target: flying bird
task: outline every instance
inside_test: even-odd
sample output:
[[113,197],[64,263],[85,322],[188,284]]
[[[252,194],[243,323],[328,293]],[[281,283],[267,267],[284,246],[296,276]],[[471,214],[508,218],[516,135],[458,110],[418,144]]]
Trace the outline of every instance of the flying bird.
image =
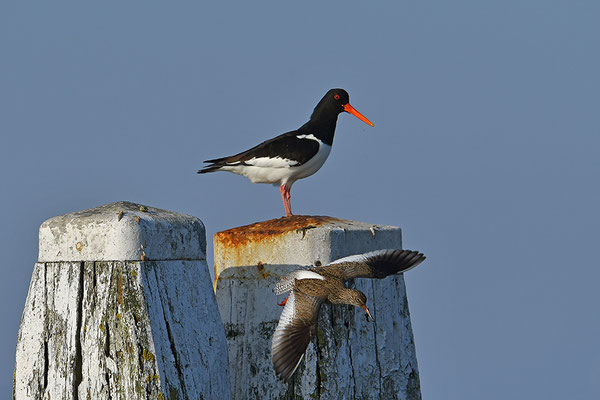
[[279,377],[285,380],[289,379],[299,365],[310,341],[314,337],[320,308],[323,303],[354,305],[363,309],[368,317],[373,319],[366,305],[367,299],[364,293],[356,289],[347,288],[345,282],[354,278],[374,278],[381,279],[393,274],[406,272],[421,263],[426,257],[417,251],[403,250],[378,250],[372,252],[341,258],[325,266],[295,271],[281,278],[274,288],[275,293],[279,295],[289,291],[288,297],[281,303],[284,307],[272,338],[272,359],[274,370]]
[[338,116],[341,112],[351,113],[369,125],[374,126],[369,120],[350,105],[348,93],[342,89],[330,89],[316,106],[308,122],[296,130],[285,133],[264,142],[250,149],[235,155],[203,161],[210,164],[198,171],[199,174],[217,171],[226,171],[245,176],[253,183],[266,183],[280,186],[280,192],[284,205],[286,217],[291,216],[290,192],[292,184],[297,180],[308,177],[320,169],[326,160],[331,150]]

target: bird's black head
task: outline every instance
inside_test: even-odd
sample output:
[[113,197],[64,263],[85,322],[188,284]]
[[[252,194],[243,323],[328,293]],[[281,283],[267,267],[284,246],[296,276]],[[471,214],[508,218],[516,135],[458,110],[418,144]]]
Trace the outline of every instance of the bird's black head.
[[343,89],[330,89],[316,106],[313,114],[320,114],[325,113],[336,116],[340,113],[344,111],[344,105],[349,103],[349,96],[347,92]]
[[349,95],[344,89],[338,88],[336,89],[332,89],[328,91],[324,98],[332,102],[340,111],[340,112],[344,111],[344,105],[349,104]]
[[349,94],[343,89],[337,88],[335,89],[330,89],[320,101],[315,108],[311,117],[311,120],[322,119],[331,119],[336,120],[338,115],[342,112],[347,112],[352,114],[366,123],[372,126],[374,125],[370,121],[351,106],[349,102]]

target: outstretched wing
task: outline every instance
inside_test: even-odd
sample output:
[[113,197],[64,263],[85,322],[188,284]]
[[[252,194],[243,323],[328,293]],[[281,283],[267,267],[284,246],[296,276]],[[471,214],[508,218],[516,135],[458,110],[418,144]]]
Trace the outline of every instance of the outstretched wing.
[[423,261],[426,257],[417,251],[388,249],[389,250],[380,250],[346,257],[336,260],[325,266],[312,268],[311,270],[319,274],[324,275],[334,276],[344,280],[348,280],[354,278],[374,278],[381,279],[387,276],[401,272],[405,272],[415,267]]
[[273,335],[272,344],[272,359],[274,370],[281,379],[288,380],[297,368],[301,361],[308,345],[315,333],[318,314],[324,299],[304,294],[295,290],[292,290],[280,317],[279,322]]

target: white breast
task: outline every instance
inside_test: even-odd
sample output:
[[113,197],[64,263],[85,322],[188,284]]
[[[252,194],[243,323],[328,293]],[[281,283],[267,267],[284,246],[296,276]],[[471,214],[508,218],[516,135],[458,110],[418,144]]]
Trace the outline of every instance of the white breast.
[[331,150],[331,146],[327,145],[313,135],[311,134],[309,135],[299,135],[298,138],[304,138],[314,140],[319,143],[319,149],[316,155],[311,159],[307,162],[302,165],[293,167],[291,168],[294,172],[290,177],[287,182],[291,185],[295,180],[301,179],[309,176],[315,173],[322,167],[329,155]]

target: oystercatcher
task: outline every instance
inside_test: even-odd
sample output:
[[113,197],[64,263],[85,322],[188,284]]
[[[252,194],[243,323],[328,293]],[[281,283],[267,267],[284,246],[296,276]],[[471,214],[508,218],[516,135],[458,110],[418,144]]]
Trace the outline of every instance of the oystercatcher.
[[248,150],[232,156],[204,161],[211,164],[198,171],[199,174],[217,171],[226,171],[245,176],[253,183],[266,183],[280,186],[280,191],[287,217],[292,215],[290,200],[290,192],[292,184],[297,180],[310,176],[320,169],[329,155],[332,146],[337,119],[341,112],[351,113],[369,125],[374,126],[369,120],[350,105],[348,93],[342,89],[330,89],[316,106],[308,122],[296,130],[285,133],[264,142]]
[[372,252],[341,258],[325,266],[295,271],[281,278],[274,290],[277,295],[290,291],[289,296],[279,305],[285,305],[272,338],[272,360],[276,375],[285,380],[289,379],[297,368],[311,339],[314,337],[320,308],[324,302],[353,305],[362,308],[369,318],[373,319],[366,305],[366,296],[359,290],[346,288],[345,282],[354,278],[375,278],[379,279],[414,268],[426,258],[421,252],[406,250],[379,250]]

